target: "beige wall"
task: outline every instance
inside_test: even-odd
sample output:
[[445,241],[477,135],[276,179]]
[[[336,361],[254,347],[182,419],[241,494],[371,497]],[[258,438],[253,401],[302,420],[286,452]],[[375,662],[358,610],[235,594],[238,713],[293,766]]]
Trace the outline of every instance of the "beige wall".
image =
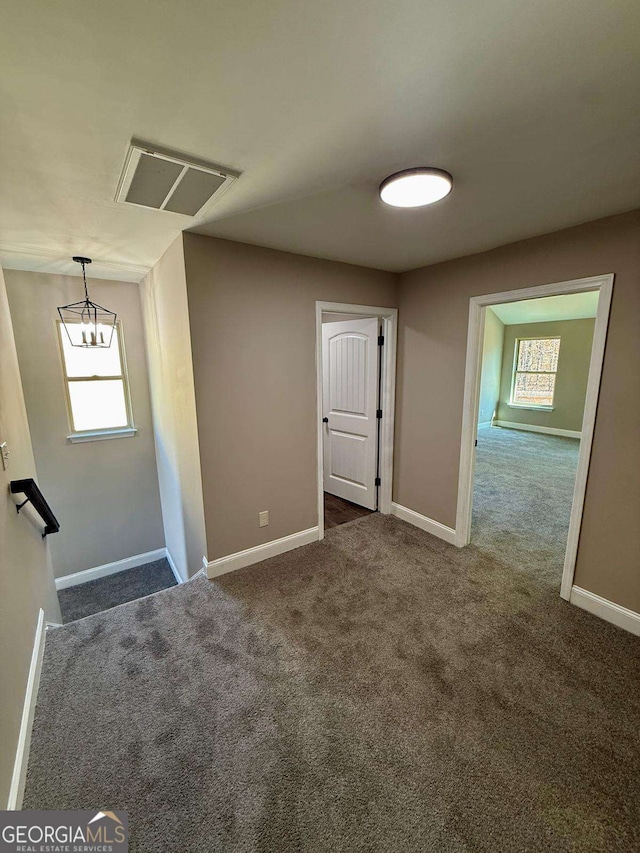
[[176,568],[184,580],[201,570],[205,546],[204,518],[190,336],[182,235],[168,249],[141,285],[147,354],[152,397],[156,452],[166,543]]
[[491,422],[494,413],[497,409],[500,393],[500,383],[502,371],[503,345],[505,326],[491,308],[486,308],[485,323],[482,354],[481,379],[478,423],[486,425]]
[[135,283],[89,280],[90,296],[115,311],[122,324],[134,421],[138,432],[132,437],[71,444],[67,438],[70,428],[66,406],[61,359],[56,333],[57,306],[79,300],[82,290],[82,278],[20,271],[7,271],[5,275],[36,462],[42,488],[61,524],[61,530],[50,541],[55,576],[59,577],[161,548],[164,541],[155,456],[139,289]]
[[[207,537],[209,560],[246,549],[317,525],[315,300],[394,307],[396,275],[187,233],[184,237]],[[258,513],[264,509],[270,512],[270,526],[259,529]]]
[[575,584],[636,611],[640,611],[640,576],[638,556],[640,552],[640,482],[639,471],[640,394],[640,212],[636,211],[401,275],[399,293],[399,319],[400,327],[394,500],[447,526],[455,526],[469,297],[613,272],[616,276],[575,580]]
[[[498,415],[499,420],[516,423],[581,432],[589,369],[595,319],[572,320],[512,325],[506,325],[504,332],[504,346]],[[516,339],[532,337],[560,337],[561,341],[554,396],[553,411],[523,409],[509,406]]]
[[4,809],[8,798],[35,632],[40,608],[44,608],[47,620],[60,622],[60,615],[54,584],[48,546],[54,537],[40,538],[43,526],[38,516],[28,508],[17,514],[14,500],[9,491],[9,482],[14,479],[33,478],[38,481],[32,449],[15,344],[4,280],[0,269],[0,443],[6,442],[11,453],[10,468],[5,472],[0,465],[0,477],[2,497],[0,510],[0,804]]

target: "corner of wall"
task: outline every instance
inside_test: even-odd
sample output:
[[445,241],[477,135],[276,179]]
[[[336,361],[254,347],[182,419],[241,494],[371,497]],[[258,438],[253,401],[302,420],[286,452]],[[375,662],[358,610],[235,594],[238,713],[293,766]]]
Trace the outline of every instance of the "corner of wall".
[[186,269],[183,234],[179,234],[141,284],[141,294],[151,395],[156,453],[166,545],[178,572],[185,580],[200,570],[206,549],[202,488],[188,302],[186,288]]

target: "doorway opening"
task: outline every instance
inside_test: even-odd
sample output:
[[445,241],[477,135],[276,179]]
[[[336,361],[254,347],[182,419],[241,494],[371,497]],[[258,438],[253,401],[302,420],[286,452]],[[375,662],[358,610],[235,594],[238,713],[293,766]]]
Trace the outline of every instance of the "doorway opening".
[[388,514],[391,510],[397,309],[337,303],[316,302],[316,341],[318,440],[318,503],[319,537],[323,539],[325,527],[332,527],[377,511]]
[[457,524],[458,545],[469,543],[557,588],[564,599],[572,600],[574,571],[584,500],[614,275],[609,275],[472,298],[470,311]]

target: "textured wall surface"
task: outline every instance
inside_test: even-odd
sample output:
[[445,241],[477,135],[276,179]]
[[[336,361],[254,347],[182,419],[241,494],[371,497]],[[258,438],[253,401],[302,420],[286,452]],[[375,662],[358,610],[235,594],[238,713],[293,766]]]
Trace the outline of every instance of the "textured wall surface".
[[[184,234],[185,253],[209,560],[232,553],[317,525],[317,465],[315,300],[394,307],[396,275],[197,235]],[[270,526],[259,529],[258,512],[269,509]]]
[[179,237],[166,251],[143,282],[141,289],[149,374],[152,396],[157,467],[167,548],[179,573],[185,580],[202,568],[202,558],[206,552],[201,480],[191,350],[191,344],[182,237]]
[[39,609],[44,609],[47,620],[60,622],[60,614],[54,585],[49,548],[52,536],[43,541],[41,535],[43,525],[38,515],[27,507],[18,515],[16,511],[16,501],[9,491],[9,481],[16,479],[33,478],[38,480],[29,432],[29,426],[21,383],[20,371],[3,275],[0,268],[0,443],[6,442],[11,455],[8,471],[0,467],[1,500],[0,505],[0,650],[0,795],[0,807],[5,808],[9,792]]
[[635,611],[640,611],[640,574],[638,570],[640,499],[639,457],[640,411],[640,276],[640,212],[635,211],[401,275],[399,295],[399,348],[394,500],[448,526],[455,526],[468,318],[469,297],[608,273],[616,274],[575,580],[576,584]]
[[491,309],[487,307],[485,315],[485,322],[482,357],[482,365],[478,423],[483,424],[490,423],[493,415],[497,408],[500,395],[500,384],[502,372],[503,344],[505,326]]
[[[552,322],[511,325],[505,326],[503,355],[498,418],[504,421],[580,432],[582,426],[595,319],[581,319]],[[515,345],[517,338],[532,338],[537,337],[560,337],[561,341],[557,369],[553,407],[552,411],[536,410],[517,408],[509,405],[514,359]]]
[[82,278],[20,271],[6,271],[6,280],[36,463],[43,488],[61,523],[61,531],[50,541],[55,576],[59,577],[161,548],[165,545],[160,504],[139,288],[137,283],[89,280],[90,297],[118,314],[124,341],[134,422],[138,432],[132,437],[77,443],[68,442],[67,437],[71,431],[66,405],[61,353],[56,336],[57,306],[78,300],[82,293]]

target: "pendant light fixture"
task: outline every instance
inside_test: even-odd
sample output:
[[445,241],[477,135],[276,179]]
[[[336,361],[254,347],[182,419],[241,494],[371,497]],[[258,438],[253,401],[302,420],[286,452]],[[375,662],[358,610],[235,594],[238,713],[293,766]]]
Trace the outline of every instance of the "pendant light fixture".
[[380,185],[379,192],[381,200],[386,204],[397,207],[412,208],[425,206],[440,200],[450,193],[453,185],[452,176],[444,170],[431,167],[418,167],[395,173],[386,178]]
[[91,259],[75,255],[72,260],[81,264],[84,284],[84,300],[57,308],[58,312],[72,347],[96,347],[107,348],[111,345],[117,314],[90,300],[88,294],[85,266],[92,263]]

